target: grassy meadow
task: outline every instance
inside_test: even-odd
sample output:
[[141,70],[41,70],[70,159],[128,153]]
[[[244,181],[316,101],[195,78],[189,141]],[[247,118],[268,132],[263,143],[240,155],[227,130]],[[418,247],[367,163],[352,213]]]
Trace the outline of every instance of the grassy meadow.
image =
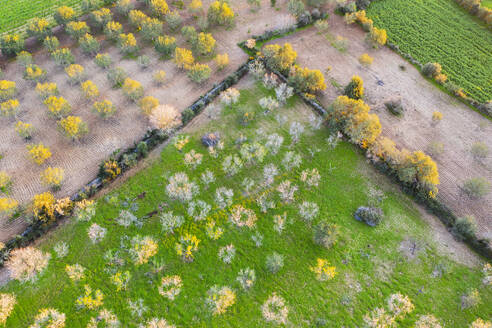
[[[34,283],[9,282],[1,291],[16,293],[17,304],[6,323],[6,327],[28,327],[41,308],[54,308],[65,314],[67,327],[85,327],[104,308],[116,315],[122,327],[138,327],[152,317],[163,318],[177,327],[267,327],[276,325],[265,320],[261,306],[274,293],[284,299],[288,314],[281,327],[363,327],[363,316],[379,307],[387,308],[387,298],[396,293],[407,295],[415,306],[412,312],[397,319],[398,327],[411,327],[422,314],[434,314],[444,327],[466,327],[478,317],[491,319],[492,288],[483,288],[481,267],[471,268],[455,262],[437,251],[432,231],[407,197],[381,180],[353,145],[343,141],[336,143],[331,132],[311,119],[312,112],[297,99],[292,97],[282,108],[266,113],[258,104],[259,98],[275,95],[258,83],[241,91],[239,102],[228,106],[216,105],[214,113],[218,117],[187,132],[190,140],[180,151],[170,142],[155,161],[97,201],[96,214],[89,222],[69,221],[42,240],[37,247],[52,254],[49,265]],[[171,199],[166,191],[172,175],[183,171],[199,188],[192,200],[202,200],[211,205],[211,210],[203,221],[196,221],[187,213],[188,203]],[[276,155],[269,151],[263,160],[244,165],[237,174],[228,177],[222,168],[227,155],[238,155],[243,144],[266,145],[266,141],[275,132],[284,139]],[[207,292],[213,285],[228,286],[235,294],[234,304],[215,316],[206,302]],[[157,242],[158,250],[147,263],[136,265],[131,255],[131,240],[135,235],[150,236]],[[375,202],[379,199],[386,218],[378,227],[370,227],[354,219],[352,214],[360,206]],[[340,233],[333,246],[326,248],[313,242],[313,229],[322,219],[337,226]],[[185,263],[175,250],[176,243],[187,233],[201,240],[191,263]],[[238,227],[230,222],[231,209],[238,204],[255,212],[257,220],[254,227]],[[103,292],[103,304],[92,309],[77,307],[76,301],[84,292],[84,284]],[[181,292],[172,301],[158,293],[162,277],[178,275],[182,282]],[[318,259],[324,259],[337,269],[333,279],[321,282],[310,268],[316,265]],[[160,222],[161,213],[170,212],[184,217],[184,223],[172,233],[165,233]],[[201,144],[200,137],[209,132],[217,132],[224,144],[223,150],[216,146],[217,159]],[[320,211],[310,223],[300,218],[299,207],[303,201],[316,203]],[[285,180],[298,187],[291,202],[282,202],[276,189]],[[216,189],[222,187],[233,190],[233,205],[222,209],[215,197]],[[238,272],[246,268],[254,269],[256,278],[249,290],[243,289],[237,279]],[[481,301],[469,309],[461,309],[461,296],[473,289],[478,289]],[[276,274],[267,271],[266,260],[275,252],[283,256],[284,265]],[[99,243],[93,243],[88,236],[88,229],[94,222],[108,231]],[[321,176],[318,186],[308,186],[302,179],[302,171],[315,168]],[[131,277],[126,288],[118,291],[111,278],[114,273],[127,271]],[[64,269],[76,263],[85,268],[83,279],[73,282]],[[236,253],[229,264],[218,258],[219,248],[233,244]],[[412,259],[400,250],[402,241],[413,240],[419,250]],[[184,164],[184,157],[193,150],[204,155],[196,168]],[[285,169],[286,152],[298,153],[303,162],[297,167]],[[123,209],[140,218],[124,228],[117,220]],[[279,171],[272,184],[266,185],[263,169],[273,163]],[[69,247],[68,256],[59,259],[52,248],[64,241]],[[261,194],[265,196],[276,206],[264,213],[257,204]],[[216,241],[206,232],[212,221],[224,232]],[[295,144],[290,133],[293,121],[305,128]],[[208,169],[217,179],[206,187],[200,177]],[[143,220],[144,215],[158,209],[160,213]],[[254,182],[246,189],[245,177]],[[143,304],[129,306],[140,300]]]

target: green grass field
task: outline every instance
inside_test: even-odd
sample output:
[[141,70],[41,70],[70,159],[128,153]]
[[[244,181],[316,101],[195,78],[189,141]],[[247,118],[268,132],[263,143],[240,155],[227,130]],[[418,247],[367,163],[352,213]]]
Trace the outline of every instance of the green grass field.
[[46,17],[52,19],[55,9],[64,5],[73,7],[74,9],[78,9],[82,0],[0,0],[0,34],[14,30],[22,30],[26,23],[31,19],[35,17]]
[[[480,268],[469,268],[455,262],[437,252],[432,233],[410,200],[398,191],[394,191],[378,176],[370,177],[361,172],[373,172],[365,160],[350,143],[341,142],[333,149],[328,147],[327,138],[331,135],[325,128],[311,129],[307,120],[311,110],[299,105],[295,98],[284,108],[266,115],[258,105],[258,99],[273,92],[259,86],[242,91],[239,103],[223,109],[219,118],[190,133],[190,141],[180,152],[171,143],[164,149],[159,159],[97,202],[97,212],[90,222],[69,222],[50,234],[39,246],[44,251],[52,253],[51,263],[35,284],[11,282],[0,291],[16,293],[18,303],[7,323],[6,327],[27,327],[41,308],[51,307],[66,314],[67,327],[83,327],[104,308],[116,314],[123,327],[136,327],[151,317],[162,317],[178,327],[271,327],[262,316],[261,305],[275,292],[284,299],[289,311],[286,327],[353,327],[362,325],[364,315],[377,307],[384,307],[390,294],[399,292],[410,297],[415,306],[414,311],[397,322],[400,327],[412,327],[419,315],[432,313],[447,327],[465,327],[478,317],[489,319],[491,315],[492,288],[483,288]],[[168,178],[177,172],[184,172],[200,186],[200,194],[195,197],[213,205],[215,189],[224,186],[234,190],[234,203],[254,210],[258,219],[255,229],[239,228],[228,222],[229,209],[220,209],[214,205],[206,220],[197,222],[187,215],[185,204],[170,199],[166,193]],[[246,166],[232,177],[224,176],[221,163],[228,154],[238,154],[237,138],[264,143],[266,136],[276,132],[285,138],[278,154],[267,154],[263,163]],[[259,193],[273,189],[263,187],[263,167],[273,162],[281,171],[274,181],[274,186],[287,179],[299,187],[293,202],[284,205],[273,190],[276,207],[263,214],[255,203]],[[170,211],[185,217],[185,223],[172,234],[163,234],[159,220],[156,216],[145,221],[141,227],[132,225],[126,229],[115,221],[122,209],[128,209],[140,217],[160,207],[166,212]],[[372,228],[354,219],[353,213],[357,207],[369,203],[368,189],[382,187],[386,197],[382,202],[386,220],[378,227]],[[134,265],[128,253],[129,239],[136,235],[151,236],[158,241],[159,252],[146,264]],[[238,297],[225,314],[212,315],[204,301],[210,286],[231,286]],[[321,218],[339,226],[340,237],[330,250],[313,243],[313,227]],[[201,240],[193,263],[184,263],[175,251],[175,244],[184,233],[191,233]],[[77,309],[75,301],[83,292],[85,284],[102,291],[104,304],[96,310]],[[162,276],[179,275],[183,283],[181,293],[172,301],[160,295],[158,289]],[[225,146],[214,159],[200,143],[200,136],[211,131],[218,131]],[[318,258],[327,259],[336,269],[337,275],[330,281],[318,281],[310,268],[315,265]],[[310,225],[299,217],[298,206],[303,200],[319,204],[320,213]],[[471,288],[480,290],[481,304],[466,310],[460,310],[460,296]],[[423,248],[415,259],[407,260],[398,249],[404,239],[414,239]],[[244,291],[236,280],[239,271],[248,267],[256,271],[256,282],[250,290]],[[109,277],[113,271],[130,271],[131,277],[127,290],[117,291]],[[268,273],[264,262],[273,251],[283,255],[285,266],[276,274]],[[318,187],[306,187],[300,178],[303,169],[319,169],[321,181]],[[303,160],[300,167],[290,170],[281,169],[284,156],[289,150],[300,154]],[[77,282],[71,281],[64,270],[66,265],[77,263],[86,268],[84,280]],[[101,243],[94,244],[88,239],[87,230],[95,222],[108,230]],[[204,155],[202,163],[194,169],[183,165],[183,157],[193,149]],[[300,122],[306,129],[298,143],[292,145],[288,127],[293,121]],[[225,232],[219,240],[212,240],[205,232],[206,221],[214,220]],[[231,244],[235,246],[236,254],[231,264],[225,264],[218,257],[219,248]],[[69,253],[65,258],[57,259],[52,247],[62,241],[69,245]],[[205,190],[199,176],[207,169],[215,173],[216,181]],[[146,310],[140,315],[130,312],[128,301],[142,299]],[[274,231],[274,215],[287,216],[284,232]],[[255,119],[247,126],[238,123],[242,111],[255,112]],[[103,254],[111,250],[117,252],[120,262],[110,267]],[[255,181],[254,192],[245,195],[241,182],[247,177]],[[251,237],[258,232],[264,236],[262,245],[257,247]],[[275,114],[285,116],[287,123],[280,124]],[[442,276],[431,277],[435,270],[442,272]],[[145,197],[135,200],[144,191]]]
[[489,8],[491,8],[492,10],[492,0],[482,0],[482,6]]
[[492,38],[492,34],[485,25],[473,17],[452,0],[413,0],[410,8],[408,1],[400,0],[379,0],[371,3],[367,11],[369,17],[373,19],[376,26],[387,29],[388,40],[398,45],[403,52],[410,54],[423,64],[430,62],[439,62],[450,80],[460,86],[476,100],[484,102],[492,99]]

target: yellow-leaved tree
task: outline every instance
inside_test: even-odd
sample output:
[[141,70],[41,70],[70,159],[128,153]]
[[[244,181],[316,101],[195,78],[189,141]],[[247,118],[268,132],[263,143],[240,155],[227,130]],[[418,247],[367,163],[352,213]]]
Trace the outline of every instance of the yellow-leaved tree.
[[179,69],[186,69],[190,68],[193,64],[194,63],[194,59],[193,55],[191,51],[185,48],[176,48],[175,51],[175,55],[174,60]]
[[375,114],[369,114],[370,107],[361,100],[352,99],[346,96],[339,96],[334,102],[331,107],[330,117],[340,124],[345,133],[350,137],[352,142],[360,145],[365,148],[369,146],[374,142],[381,132],[381,125],[378,116]]
[[210,25],[215,25],[213,24],[231,26],[234,24],[234,20],[235,16],[234,12],[226,1],[219,1],[215,1],[209,6],[207,14],[207,18]]
[[287,73],[291,67],[294,63],[297,57],[297,53],[293,49],[290,43],[286,43],[282,46],[278,45],[279,44],[268,45],[263,48],[263,54],[267,62],[267,65],[272,69]]
[[349,98],[356,99],[361,99],[364,94],[363,79],[356,75],[354,75],[349,83],[345,88],[344,91],[344,95],[348,96]]
[[74,141],[80,138],[84,135],[88,133],[88,129],[87,125],[80,117],[76,116],[68,116],[59,121],[59,126],[61,131],[66,137],[70,138]]
[[28,151],[31,158],[36,164],[41,165],[48,159],[52,156],[52,154],[49,147],[44,146],[43,142],[38,144],[34,144],[28,145],[26,146]]
[[302,68],[297,65],[293,65],[289,73],[289,81],[299,90],[303,92],[311,93],[315,93],[326,89],[326,86],[323,74],[318,70],[314,70],[307,68]]

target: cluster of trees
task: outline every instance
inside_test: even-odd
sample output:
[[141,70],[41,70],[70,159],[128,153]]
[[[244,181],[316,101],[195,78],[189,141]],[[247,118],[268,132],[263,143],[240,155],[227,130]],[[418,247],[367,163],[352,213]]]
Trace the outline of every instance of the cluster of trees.
[[437,165],[430,156],[421,151],[417,151],[411,152],[404,148],[399,150],[393,141],[386,137],[378,137],[369,147],[369,152],[374,158],[383,160],[397,175],[400,180],[406,183],[416,184],[432,198],[437,194],[439,181],[439,177]]
[[439,176],[436,164],[431,157],[420,151],[411,152],[406,149],[398,149],[393,141],[386,137],[380,135],[382,130],[378,115],[370,113],[370,106],[365,103],[362,99],[364,93],[363,82],[361,78],[357,76],[353,76],[349,84],[346,86],[344,91],[345,95],[338,97],[329,108],[328,116],[328,120],[337,126],[350,138],[351,142],[357,144],[368,151],[373,160],[383,160],[396,174],[401,181],[411,184],[415,184],[425,192],[428,197],[435,197],[439,180]]
[[456,0],[456,2],[466,9],[469,13],[475,16],[476,16],[483,21],[490,27],[492,27],[492,10],[486,7],[481,4],[482,0]]
[[290,83],[303,92],[312,94],[322,90],[326,89],[326,86],[323,75],[320,71],[307,68],[303,68],[295,64],[297,54],[289,43],[286,43],[281,46],[277,44],[267,45],[263,48],[262,53],[266,63],[269,68],[280,72],[289,76],[289,83]]
[[367,33],[366,35],[366,39],[374,48],[378,48],[378,47],[386,44],[387,40],[387,34],[385,29],[380,29],[373,26],[373,21],[366,16],[365,10],[361,10],[345,14],[345,19],[348,24],[356,22],[360,23],[363,28]]

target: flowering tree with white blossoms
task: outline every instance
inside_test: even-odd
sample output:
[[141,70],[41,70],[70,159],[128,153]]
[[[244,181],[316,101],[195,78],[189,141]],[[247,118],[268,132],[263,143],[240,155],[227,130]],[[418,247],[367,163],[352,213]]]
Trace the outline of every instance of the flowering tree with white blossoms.
[[169,183],[166,187],[166,191],[168,195],[171,199],[177,200],[181,202],[188,202],[193,199],[194,195],[198,194],[199,190],[198,185],[190,181],[187,175],[183,172],[179,172],[170,177]]
[[218,254],[219,257],[224,263],[229,264],[230,264],[235,256],[236,252],[236,250],[233,244],[230,244],[220,248]]
[[170,105],[162,105],[153,109],[150,115],[149,114],[149,119],[150,123],[153,128],[162,130],[166,132],[169,132],[181,124],[181,115],[178,110],[174,107]]
[[8,318],[12,312],[14,308],[17,303],[15,295],[10,293],[1,293],[0,296],[0,324],[5,324]]
[[229,216],[229,220],[238,227],[246,227],[250,228],[250,229],[254,227],[257,220],[257,217],[253,210],[245,208],[241,205],[235,205],[231,210],[231,212]]
[[243,166],[243,162],[241,158],[237,155],[229,155],[223,160],[222,165],[222,169],[227,176],[233,176],[239,172],[242,168]]
[[13,250],[10,255],[11,255],[9,261],[5,264],[10,273],[11,277],[22,282],[35,282],[40,274],[43,272],[48,265],[51,256],[49,253],[45,253],[33,247],[29,246],[27,247]]
[[260,107],[266,111],[264,112],[269,112],[279,108],[279,102],[274,98],[270,96],[268,96],[260,99],[258,103],[259,103]]
[[236,279],[240,284],[243,289],[246,290],[250,289],[254,284],[256,280],[255,270],[249,268],[245,268],[240,270]]
[[230,189],[223,187],[219,187],[221,188],[216,189],[215,200],[216,203],[219,208],[223,209],[227,207],[232,205],[234,193],[232,189]]
[[207,189],[210,184],[214,182],[215,182],[215,177],[213,172],[208,169],[201,174],[200,179],[204,186],[204,189]]
[[261,307],[263,316],[265,320],[269,322],[273,322],[277,324],[286,324],[288,316],[289,310],[285,304],[285,300],[280,296],[275,293],[273,293],[265,302]]
[[88,230],[88,235],[90,239],[94,244],[98,243],[103,240],[107,232],[107,229],[102,227],[95,223],[91,225]]
[[301,181],[305,183],[309,187],[317,187],[321,179],[321,177],[317,168],[314,168],[310,170],[306,169],[301,172]]
[[65,314],[60,312],[55,309],[51,308],[46,308],[40,310],[38,315],[34,319],[34,324],[30,325],[29,328],[40,328],[44,327],[55,328],[61,328],[65,327]]
[[282,165],[283,165],[286,171],[291,171],[291,170],[300,166],[302,162],[302,160],[301,156],[297,153],[291,151],[287,151],[289,152],[286,152],[282,161]]
[[263,170],[263,174],[265,182],[266,187],[267,186],[271,185],[274,181],[275,176],[277,176],[279,172],[278,171],[277,167],[272,163],[270,163],[265,166]]
[[266,141],[265,146],[269,151],[271,153],[275,156],[278,152],[283,143],[284,139],[284,138],[276,133],[274,133],[267,136],[267,140]]
[[258,206],[259,206],[262,213],[266,213],[269,209],[274,209],[276,206],[275,202],[273,200],[269,199],[269,193],[265,192],[266,193],[262,193],[257,197],[256,202]]
[[300,137],[304,131],[304,127],[301,123],[297,122],[292,122],[289,129],[289,133],[291,137],[293,145],[299,141]]
[[210,205],[204,201],[200,200],[195,200],[197,201],[191,201],[188,205],[188,207],[187,212],[189,216],[193,217],[195,221],[200,221],[205,219],[209,213],[211,209],[211,205]]
[[319,209],[317,204],[313,202],[303,201],[299,206],[299,213],[300,215],[303,220],[310,223],[314,218],[318,216],[319,210]]
[[275,89],[276,98],[280,104],[285,104],[287,100],[293,96],[293,88],[289,86],[285,83],[280,83]]
[[200,164],[201,164],[203,158],[203,154],[196,152],[193,148],[190,152],[186,153],[184,157],[184,161],[185,165],[189,166],[193,169],[194,169]]
[[284,203],[289,203],[293,201],[294,199],[294,193],[298,190],[298,186],[291,184],[293,183],[289,180],[285,180],[278,185],[276,190],[277,190],[281,199]]
[[181,227],[184,222],[184,220],[183,216],[178,215],[174,215],[172,211],[168,212],[164,212],[159,215],[160,220],[162,227],[162,231],[166,233],[171,233],[173,234],[175,229]]
[[233,88],[229,88],[227,89],[221,93],[220,97],[220,101],[226,106],[228,106],[234,104],[238,102],[240,96],[240,92],[237,89]]

